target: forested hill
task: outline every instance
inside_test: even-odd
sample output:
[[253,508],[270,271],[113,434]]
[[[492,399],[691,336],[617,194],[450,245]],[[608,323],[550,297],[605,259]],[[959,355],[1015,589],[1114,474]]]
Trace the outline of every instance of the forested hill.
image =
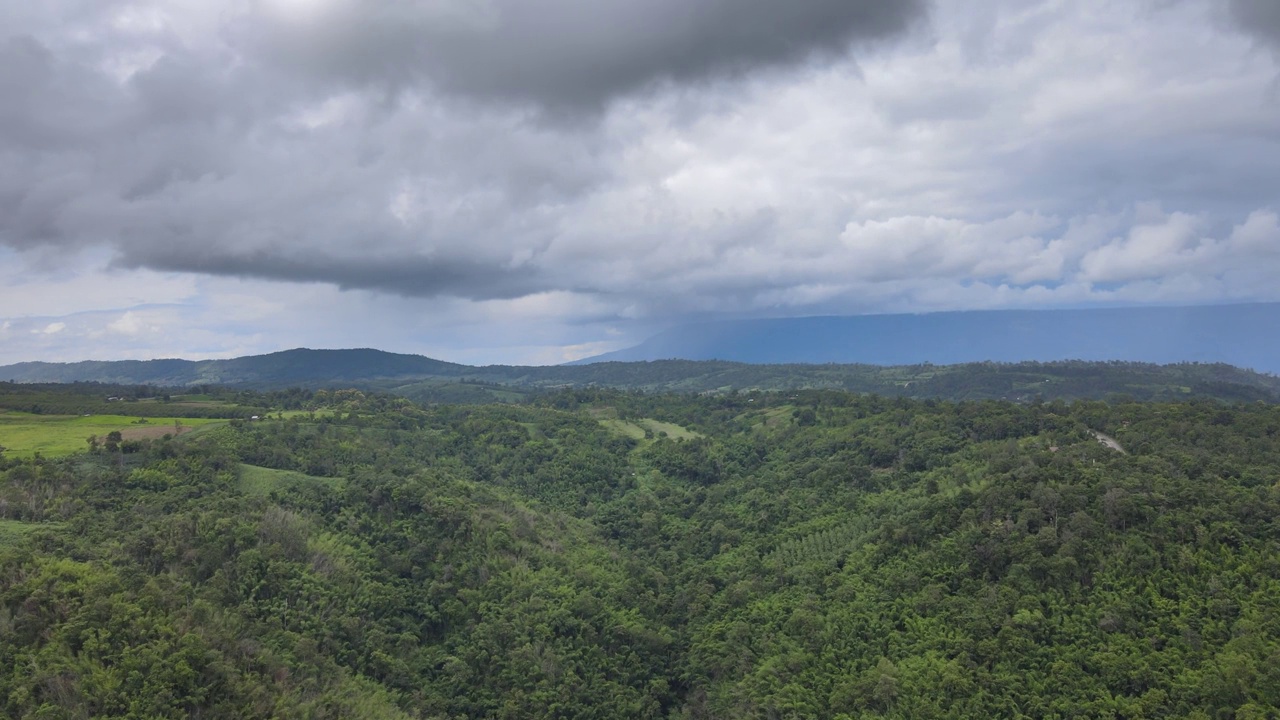
[[655,392],[722,392],[740,390],[838,389],[907,397],[957,399],[1100,399],[1117,394],[1147,400],[1209,397],[1227,401],[1280,400],[1280,378],[1224,365],[1188,363],[1169,365],[1111,362],[979,363],[945,366],[810,365],[806,364],[761,365],[719,361],[606,362],[579,366],[464,366],[423,357],[372,350],[315,350],[299,349],[259,356],[207,361],[172,360],[60,363],[33,362],[0,367],[0,379],[26,383],[92,382],[131,385],[192,386],[218,384],[259,389],[347,387],[385,391],[426,402],[486,402],[518,399],[530,391],[575,386],[599,386]]
[[317,350],[300,348],[263,355],[241,357],[232,359],[195,361],[176,359],[137,361],[86,361],[71,363],[27,362],[0,367],[0,380],[43,383],[93,382],[116,384],[144,384],[176,387],[198,385],[239,385],[261,387],[320,386],[328,384],[369,382],[390,378],[455,377],[472,369],[464,366],[415,355],[393,353],[370,349]]
[[[776,390],[831,389],[911,398],[1032,400],[1037,399],[1099,399],[1118,395],[1147,400],[1204,397],[1230,401],[1280,401],[1280,378],[1224,365],[1187,364],[1165,365],[1069,361],[1050,363],[976,363],[948,366],[921,365],[905,366],[845,365],[761,365],[716,361],[673,360],[533,368],[478,368],[472,379],[527,388],[553,388],[567,386],[598,386],[652,392],[718,393],[734,390]],[[393,391],[415,398],[414,384],[396,387]]]
[[[725,718],[941,719],[946,718],[1275,718],[1280,710],[1280,408],[1273,404],[936,402],[819,391],[697,397],[580,390],[556,393],[522,405],[418,407],[404,399],[351,392],[329,410],[245,421],[52,459],[0,460],[0,716],[15,718],[448,718],[702,720]],[[302,393],[293,400],[332,402],[334,393]],[[243,392],[246,403],[269,406],[273,398]]]

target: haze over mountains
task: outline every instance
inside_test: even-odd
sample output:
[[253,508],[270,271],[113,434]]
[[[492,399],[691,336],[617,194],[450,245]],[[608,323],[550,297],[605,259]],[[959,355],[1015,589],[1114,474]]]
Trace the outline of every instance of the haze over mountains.
[[715,359],[754,363],[858,363],[900,365],[928,362],[944,365],[985,361],[1004,362],[1077,360],[1165,363],[1190,362],[1219,362],[1270,373],[1280,373],[1280,303],[1198,307],[991,311],[747,320],[689,324],[661,333],[636,346],[580,361],[585,364],[607,360],[632,361],[678,358],[694,360]]
[[1280,399],[1280,305],[1260,304],[1221,307],[979,312],[760,320],[691,325],[663,333],[633,348],[569,366],[467,366],[420,356],[372,350],[295,350],[224,360],[87,361],[74,363],[27,362],[0,367],[0,379],[26,383],[88,382],[182,386],[222,384],[256,388],[313,387],[355,387],[390,392],[425,402],[482,402],[513,400],[528,392],[568,386],[599,386],[648,391],[711,392],[758,389],[839,388],[859,392],[958,399],[1100,398],[1115,393],[1150,399],[1196,396],[1235,401]]

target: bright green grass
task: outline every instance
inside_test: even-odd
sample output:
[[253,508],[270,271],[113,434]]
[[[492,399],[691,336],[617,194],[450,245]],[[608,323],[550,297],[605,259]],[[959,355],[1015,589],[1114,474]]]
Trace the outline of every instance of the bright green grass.
[[342,484],[342,479],[314,476],[308,475],[300,472],[267,468],[240,463],[239,484],[240,490],[246,494],[259,495],[267,495],[273,490],[280,489],[295,483],[318,483],[334,488],[339,488]]
[[65,525],[64,523],[48,522],[25,522],[13,520],[0,519],[0,547],[10,546],[18,543],[30,534],[42,530],[56,531],[62,529]]
[[678,425],[646,418],[635,421],[639,425],[650,430],[656,435],[665,432],[670,438],[677,439],[693,439],[701,436],[700,434]]
[[627,437],[638,440],[646,440],[646,431],[651,432],[656,439],[662,433],[673,439],[693,439],[701,435],[678,425],[647,418],[636,419],[631,421],[619,419],[615,417],[598,417],[598,421],[610,430]]
[[623,436],[638,440],[645,440],[645,429],[642,427],[633,423],[615,418],[599,419],[600,423],[612,431]]
[[738,416],[738,420],[751,419],[753,427],[770,427],[787,426],[793,422],[793,414],[796,408],[792,405],[784,405],[782,406],[754,411]]
[[267,413],[267,419],[274,419],[281,415],[284,419],[288,419],[296,417],[306,419],[313,415],[317,418],[326,417],[332,417],[336,414],[332,409],[321,409],[319,410],[291,410],[272,412]]
[[147,424],[137,423],[139,417],[114,415],[68,416],[62,415],[39,415],[10,411],[0,411],[0,446],[6,448],[5,456],[29,458],[37,452],[47,457],[61,456],[88,450],[87,437],[97,435],[101,441],[111,431],[120,431],[127,434],[131,430],[150,428],[153,433],[173,432],[175,419],[185,427],[194,428],[227,422],[226,420],[202,418],[151,418]]

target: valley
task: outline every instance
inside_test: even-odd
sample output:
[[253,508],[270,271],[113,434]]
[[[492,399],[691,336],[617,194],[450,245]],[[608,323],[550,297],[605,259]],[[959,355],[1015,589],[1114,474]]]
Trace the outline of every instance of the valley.
[[[356,391],[208,389],[219,414],[198,431],[73,452],[59,457],[0,453],[0,709],[7,716],[546,718],[952,718],[1005,716],[1266,717],[1280,709],[1280,533],[1280,405],[1197,399],[1176,402],[923,400],[823,390],[673,395],[581,387],[532,395],[519,404],[420,405],[398,396]],[[42,404],[67,408],[85,399],[42,386]]]

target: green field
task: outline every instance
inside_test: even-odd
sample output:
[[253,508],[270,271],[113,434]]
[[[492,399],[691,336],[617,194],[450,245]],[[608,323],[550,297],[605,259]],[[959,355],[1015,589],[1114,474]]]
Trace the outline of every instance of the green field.
[[317,483],[326,485],[330,487],[336,487],[341,484],[341,479],[315,476],[293,471],[273,469],[242,463],[240,466],[239,483],[241,491],[248,494],[261,495],[268,495],[272,490],[283,489],[288,486],[299,483]]
[[290,410],[270,412],[265,416],[268,419],[278,418],[283,419],[299,418],[303,419],[328,417],[333,418],[336,414],[334,410],[330,409],[320,409],[316,410]]
[[56,531],[65,527],[65,523],[53,522],[26,522],[4,519],[0,519],[0,547],[16,544],[29,535],[38,531]]
[[139,417],[116,415],[89,415],[85,416],[41,415],[12,411],[0,411],[0,447],[4,448],[5,455],[12,457],[30,457],[37,452],[47,457],[61,456],[88,450],[88,437],[95,435],[101,439],[113,431],[120,431],[125,439],[156,438],[176,432],[175,421],[180,424],[181,432],[188,432],[209,425],[226,423],[226,420],[202,418],[155,418],[143,423]]
[[614,417],[597,418],[604,426],[617,433],[638,440],[645,440],[649,432],[655,438],[665,436],[675,439],[693,439],[701,435],[679,425],[647,418],[624,420]]

